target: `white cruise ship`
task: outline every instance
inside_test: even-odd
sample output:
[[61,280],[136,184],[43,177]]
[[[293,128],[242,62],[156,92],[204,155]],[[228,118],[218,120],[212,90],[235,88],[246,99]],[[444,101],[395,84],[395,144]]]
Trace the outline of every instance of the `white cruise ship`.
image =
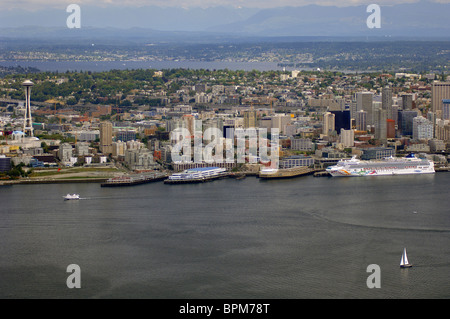
[[417,158],[413,153],[403,158],[390,157],[380,160],[372,160],[366,161],[362,160],[358,160],[355,156],[351,159],[341,160],[335,165],[329,167],[325,170],[333,176],[379,176],[394,175],[417,174],[430,174],[435,173],[434,162],[424,159]]

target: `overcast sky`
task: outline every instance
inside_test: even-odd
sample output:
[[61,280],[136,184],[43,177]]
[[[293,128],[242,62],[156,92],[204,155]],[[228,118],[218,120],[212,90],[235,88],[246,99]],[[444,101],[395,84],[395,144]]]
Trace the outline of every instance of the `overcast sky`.
[[[311,4],[341,6],[367,5],[373,3],[380,5],[385,5],[417,2],[417,0],[360,0],[344,0],[340,1],[320,0],[0,0],[0,10],[16,9],[35,10],[53,8],[64,8],[71,4],[77,4],[81,7],[84,5],[107,6],[150,6],[154,5],[159,6],[169,6],[189,8],[190,7],[196,7],[227,6],[241,7],[264,8],[288,6],[299,6]],[[444,3],[450,3],[450,0],[426,0],[428,1]]]

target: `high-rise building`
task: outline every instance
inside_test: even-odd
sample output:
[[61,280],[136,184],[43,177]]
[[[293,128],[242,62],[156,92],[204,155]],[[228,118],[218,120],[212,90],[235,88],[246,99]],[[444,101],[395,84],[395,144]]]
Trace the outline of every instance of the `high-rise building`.
[[349,130],[341,129],[340,134],[340,140],[344,147],[353,147],[354,145],[354,132],[353,130]]
[[406,94],[402,95],[402,109],[405,110],[412,110],[412,94]]
[[398,114],[398,128],[401,134],[401,135],[408,136],[406,135],[412,136],[413,132],[413,118],[417,117],[418,114],[417,111],[399,111]]
[[356,129],[359,131],[367,131],[367,112],[363,110],[361,110],[357,112],[356,119]]
[[100,123],[100,143],[99,147],[100,151],[104,154],[108,154],[112,153],[112,123],[108,122],[104,122]]
[[442,100],[446,99],[450,99],[450,82],[442,82],[436,81],[432,83],[431,91],[432,95],[432,105],[431,103],[432,111],[438,116],[436,117],[441,118],[442,114]]
[[326,112],[323,117],[323,134],[326,135],[331,135],[334,130],[335,132],[335,115],[330,112]]
[[442,102],[442,119],[445,120],[450,120],[450,99],[443,99]]
[[387,141],[387,110],[383,109],[379,109],[374,112],[375,121],[374,125],[375,127],[375,139],[379,139],[382,143],[386,143]]
[[256,111],[252,110],[248,110],[250,111],[244,111],[244,129],[251,128],[256,128],[257,126],[257,116]]
[[393,114],[393,110],[392,106],[393,106],[392,92],[392,88],[388,87],[384,87],[382,90],[382,109],[387,111],[387,118],[390,119],[394,119]]
[[391,119],[387,119],[387,138],[395,138],[396,134],[395,125],[395,121]]
[[434,127],[432,123],[425,118],[421,116],[420,116],[413,118],[413,139],[419,140],[424,139],[432,139],[434,131],[433,130]]
[[[355,113],[356,113],[361,110],[366,112],[366,125],[372,125],[373,123],[373,93],[371,92],[360,92],[356,93],[356,108]],[[356,114],[352,114],[352,118],[356,118]]]
[[346,130],[350,130],[351,128],[351,121],[350,110],[345,110],[341,111],[331,111],[329,112],[335,115],[335,129],[338,133],[342,129]]

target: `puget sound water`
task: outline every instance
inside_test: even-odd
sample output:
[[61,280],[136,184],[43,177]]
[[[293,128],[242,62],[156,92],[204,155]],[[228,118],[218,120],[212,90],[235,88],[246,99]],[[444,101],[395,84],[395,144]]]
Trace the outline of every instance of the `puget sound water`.
[[[449,173],[437,173],[433,175],[422,175],[347,178],[315,177],[309,176],[283,180],[262,180],[251,176],[241,180],[226,179],[200,184],[168,185],[161,182],[130,187],[104,188],[95,183],[0,186],[0,298],[149,298],[154,299],[193,298],[264,298],[287,299],[322,298],[450,298],[450,256]],[[81,271],[81,289],[69,289],[66,283],[68,277],[67,266],[77,264]],[[368,265],[378,265],[380,270],[380,288],[368,288]],[[405,270],[399,267],[402,252],[405,247],[413,267]],[[69,193],[80,193],[81,200],[65,201],[62,197]]]

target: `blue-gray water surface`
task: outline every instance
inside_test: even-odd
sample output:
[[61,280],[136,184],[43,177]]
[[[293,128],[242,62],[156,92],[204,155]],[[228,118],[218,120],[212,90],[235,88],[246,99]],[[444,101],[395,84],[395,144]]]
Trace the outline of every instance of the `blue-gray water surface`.
[[[310,176],[284,180],[265,181],[250,176],[242,180],[224,179],[202,184],[167,185],[160,182],[124,188],[103,188],[97,183],[88,183],[0,186],[0,298],[262,298],[289,299],[312,298],[450,298],[450,232],[449,197],[450,173],[427,175],[348,178],[317,178]],[[66,284],[67,268],[71,264],[79,265],[81,272],[81,289],[69,289]],[[368,288],[367,279],[371,274],[366,268],[374,263],[380,267],[380,288]],[[399,264],[404,246],[414,267],[400,270]],[[64,201],[62,197],[68,193],[78,193],[83,199],[76,201]]]

